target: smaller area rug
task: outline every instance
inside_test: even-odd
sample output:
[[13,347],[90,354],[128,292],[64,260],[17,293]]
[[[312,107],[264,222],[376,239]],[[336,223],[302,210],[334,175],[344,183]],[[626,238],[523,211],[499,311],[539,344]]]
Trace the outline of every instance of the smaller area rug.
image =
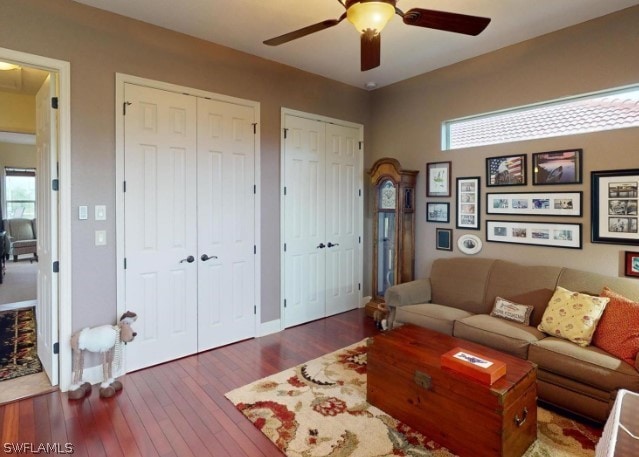
[[0,312],[0,381],[6,380],[42,371],[42,367],[37,355],[35,309],[32,307]]
[[[454,456],[451,452],[366,402],[366,340],[356,344],[227,393],[226,397],[287,456],[303,457],[324,456],[339,457],[416,456]],[[538,439],[526,452],[525,457],[548,457],[593,456],[595,445],[601,434],[599,429],[588,427],[539,407],[538,414]]]

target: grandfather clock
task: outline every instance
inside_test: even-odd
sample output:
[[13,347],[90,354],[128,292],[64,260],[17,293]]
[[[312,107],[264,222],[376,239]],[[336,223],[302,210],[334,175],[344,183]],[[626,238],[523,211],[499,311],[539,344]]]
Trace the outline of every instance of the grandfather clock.
[[371,317],[378,308],[379,304],[384,302],[384,294],[387,288],[393,285],[414,280],[415,211],[415,185],[418,171],[412,170],[403,170],[397,159],[387,158],[381,158],[374,164],[369,172],[374,188],[373,198],[375,202],[373,220],[374,225],[373,244],[373,290],[372,299],[366,306],[366,311]]

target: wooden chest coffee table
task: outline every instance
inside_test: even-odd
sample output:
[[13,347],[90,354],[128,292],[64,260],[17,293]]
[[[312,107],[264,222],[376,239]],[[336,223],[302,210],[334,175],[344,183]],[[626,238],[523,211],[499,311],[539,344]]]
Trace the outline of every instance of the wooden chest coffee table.
[[[537,438],[537,407],[536,366],[529,362],[486,347],[413,325],[406,325],[374,337],[368,347],[367,378],[367,398],[368,402],[461,456],[520,457]],[[441,355],[457,347],[507,363],[507,374],[490,386],[440,366]]]

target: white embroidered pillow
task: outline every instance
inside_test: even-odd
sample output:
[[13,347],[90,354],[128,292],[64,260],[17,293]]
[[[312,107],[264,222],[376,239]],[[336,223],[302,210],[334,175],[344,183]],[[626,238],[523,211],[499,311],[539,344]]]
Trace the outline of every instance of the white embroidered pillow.
[[493,309],[490,314],[492,316],[501,318],[529,325],[530,321],[530,316],[534,308],[530,305],[524,305],[512,302],[501,297],[496,297]]
[[557,287],[544,313],[538,329],[553,336],[569,340],[584,347],[589,345],[598,323],[610,298],[597,297],[570,291],[561,287]]

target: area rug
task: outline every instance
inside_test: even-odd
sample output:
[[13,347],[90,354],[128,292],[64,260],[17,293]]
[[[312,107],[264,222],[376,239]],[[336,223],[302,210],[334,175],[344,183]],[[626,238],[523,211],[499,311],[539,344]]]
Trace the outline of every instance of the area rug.
[[42,371],[42,367],[37,355],[35,309],[33,307],[0,312],[0,381],[6,380]]
[[[226,397],[288,457],[329,456],[333,457],[422,456],[454,456],[451,452],[366,402],[366,340],[227,393]],[[601,434],[599,429],[586,426],[545,409],[538,408],[538,439],[526,452],[525,457],[544,457],[593,456],[595,445]]]

